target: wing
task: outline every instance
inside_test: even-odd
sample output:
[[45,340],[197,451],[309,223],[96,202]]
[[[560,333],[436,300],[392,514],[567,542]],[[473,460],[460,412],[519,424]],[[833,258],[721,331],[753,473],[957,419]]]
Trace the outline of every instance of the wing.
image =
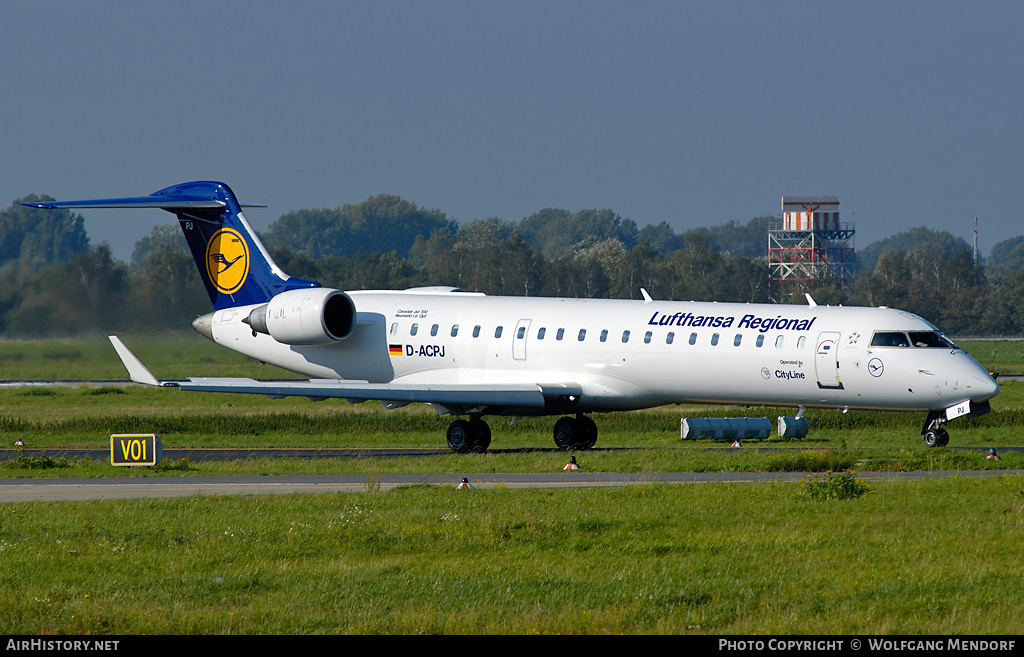
[[315,401],[331,398],[338,398],[356,402],[371,400],[383,401],[388,408],[396,408],[415,402],[431,404],[441,413],[465,414],[479,412],[526,415],[543,414],[545,408],[565,412],[577,403],[582,393],[581,387],[574,383],[536,383],[489,385],[445,384],[400,384],[330,379],[318,379],[287,381],[260,381],[248,378],[220,378],[198,377],[180,381],[159,381],[116,336],[108,336],[133,381],[148,385],[175,387],[188,391],[259,394],[274,398],[301,396]]

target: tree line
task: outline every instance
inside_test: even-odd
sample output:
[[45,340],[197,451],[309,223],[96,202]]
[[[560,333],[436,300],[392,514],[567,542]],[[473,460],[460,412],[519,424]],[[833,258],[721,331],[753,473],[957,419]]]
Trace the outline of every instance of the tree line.
[[[641,287],[656,299],[765,303],[780,296],[771,279],[766,257],[768,216],[677,233],[666,223],[641,227],[611,211],[544,209],[517,222],[494,218],[459,224],[440,211],[424,209],[397,196],[381,195],[338,208],[298,210],[281,216],[261,235],[275,261],[289,274],[341,289],[397,289],[429,285],[448,285],[489,294],[597,298],[641,298]],[[45,337],[104,331],[180,329],[211,308],[197,270],[176,223],[160,226],[137,242],[129,263],[114,259],[107,245],[91,246],[81,216],[62,210],[38,210],[15,204],[0,213],[0,335],[7,337]],[[946,232],[917,228],[869,245],[857,253],[860,269],[853,294],[833,280],[819,280],[809,289],[793,290],[786,301],[803,304],[806,291],[819,303],[898,307],[924,317],[952,335],[1024,335],[1024,237],[1011,238],[994,246],[987,262],[975,262],[965,241]]]

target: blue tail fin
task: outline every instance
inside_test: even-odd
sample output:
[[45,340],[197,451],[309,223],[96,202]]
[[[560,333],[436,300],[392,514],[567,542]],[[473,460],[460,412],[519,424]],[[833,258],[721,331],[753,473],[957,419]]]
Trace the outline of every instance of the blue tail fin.
[[153,196],[191,201],[215,201],[222,206],[214,208],[164,208],[175,213],[184,234],[215,309],[264,303],[277,294],[292,289],[318,287],[317,283],[289,277],[274,262],[243,215],[241,207],[228,185],[217,182],[192,182],[178,185],[155,192]]
[[176,215],[215,309],[266,303],[275,295],[293,289],[319,287],[318,283],[290,277],[276,265],[243,215],[241,206],[228,186],[220,182],[198,181],[169,187],[144,197],[62,202],[46,202],[26,204],[34,207],[53,208],[161,208]]

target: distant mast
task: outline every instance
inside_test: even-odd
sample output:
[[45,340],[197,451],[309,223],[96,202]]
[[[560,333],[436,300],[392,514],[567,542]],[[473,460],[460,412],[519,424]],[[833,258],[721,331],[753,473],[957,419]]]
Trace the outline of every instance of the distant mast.
[[977,264],[978,258],[978,218],[976,217],[974,221],[975,225],[974,227],[973,244],[973,251],[972,256],[974,264]]

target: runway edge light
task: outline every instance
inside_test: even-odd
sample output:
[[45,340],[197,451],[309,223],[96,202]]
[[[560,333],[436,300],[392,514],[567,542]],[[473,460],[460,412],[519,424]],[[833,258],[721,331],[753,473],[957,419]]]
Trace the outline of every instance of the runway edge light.
[[159,462],[162,455],[162,445],[159,438],[156,434],[112,434],[110,438],[111,442],[111,466],[154,466]]

